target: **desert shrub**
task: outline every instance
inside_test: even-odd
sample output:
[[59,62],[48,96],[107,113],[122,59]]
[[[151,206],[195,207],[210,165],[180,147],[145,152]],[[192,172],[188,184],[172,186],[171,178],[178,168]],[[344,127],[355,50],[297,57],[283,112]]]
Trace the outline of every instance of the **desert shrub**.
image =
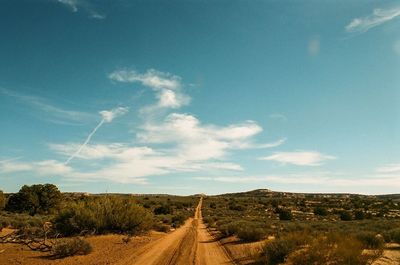
[[262,251],[262,255],[261,260],[263,264],[269,265],[273,265],[278,264],[284,262],[287,256],[300,246],[305,244],[310,238],[304,233],[296,232],[298,233],[292,233],[285,235],[285,236],[266,243]]
[[385,232],[383,234],[384,237],[386,242],[391,242],[400,243],[400,228],[396,228]]
[[160,232],[164,232],[165,233],[170,231],[170,226],[168,225],[162,224],[156,223],[158,224],[155,224],[153,228],[155,228],[153,229]]
[[154,210],[154,214],[159,215],[163,215],[172,214],[173,212],[173,210],[171,206],[167,205],[161,205],[163,206],[156,207]]
[[177,228],[184,224],[184,223],[186,219],[186,217],[180,214],[178,215],[174,215],[171,220],[172,222],[172,226],[175,228]]
[[91,231],[97,233],[104,233],[111,232],[135,234],[149,230],[152,226],[153,222],[153,216],[148,210],[138,205],[133,201],[126,198],[118,197],[106,196],[77,202],[65,209],[55,218],[56,229],[65,235],[71,235],[78,234],[85,231]]
[[4,209],[5,207],[6,201],[5,194],[4,196],[3,191],[0,190],[0,211]]
[[5,207],[7,211],[16,212],[27,212],[32,215],[39,213],[48,213],[58,207],[60,203],[62,198],[62,194],[55,185],[51,184],[38,184],[30,186],[25,185],[16,193],[10,196]]
[[240,211],[244,211],[245,209],[246,208],[242,205],[234,203],[231,203],[228,208],[230,209],[228,210]]
[[215,209],[217,208],[217,206],[215,202],[211,202],[209,206],[210,208]]
[[239,229],[239,226],[237,222],[230,222],[232,223],[223,224],[218,227],[218,229],[221,233],[222,235],[226,237],[234,235]]
[[344,211],[340,212],[340,219],[343,221],[351,221],[352,219],[352,215],[350,211]]
[[66,238],[62,239],[59,239],[55,244],[52,249],[52,253],[55,257],[60,258],[77,255],[86,255],[92,252],[92,247],[88,242],[83,239],[79,238]]
[[379,256],[381,252],[374,252],[367,254],[363,252],[364,247],[362,242],[351,236],[334,233],[335,234],[320,235],[308,242],[307,246],[300,248],[289,255],[287,259],[288,263],[295,265],[323,264],[346,265],[364,265],[368,264]]
[[310,236],[303,231],[301,232],[292,232],[284,235],[274,240],[269,242],[264,246],[263,253],[264,260],[265,264],[277,264],[283,262],[288,255],[297,248],[305,244],[310,240]]
[[286,209],[281,209],[279,212],[279,219],[282,220],[292,220],[292,216],[293,218],[291,211],[292,210]]
[[318,207],[314,208],[314,211],[313,211],[315,215],[326,216],[328,215],[328,212],[326,208],[324,207]]
[[32,216],[25,213],[19,213],[1,212],[0,215],[0,221],[3,225],[3,227],[7,227],[10,226],[13,228],[18,229],[26,227],[38,227],[42,228],[44,222],[48,221],[52,218],[49,216],[44,216],[38,215]]
[[266,236],[266,232],[263,228],[254,226],[255,225],[248,225],[246,226],[242,225],[236,233],[237,233],[237,235],[241,240],[249,242],[258,241],[262,239]]
[[356,210],[354,214],[355,221],[356,220],[361,220],[365,219],[366,216],[364,211],[360,210]]
[[203,219],[205,223],[206,223],[208,227],[215,228],[217,227],[217,224],[215,218],[211,217],[207,217]]
[[373,232],[369,232],[365,231],[367,232],[361,232],[357,234],[356,233],[356,238],[363,244],[364,248],[375,249],[382,248],[384,245],[384,239],[381,235],[377,235],[377,234]]

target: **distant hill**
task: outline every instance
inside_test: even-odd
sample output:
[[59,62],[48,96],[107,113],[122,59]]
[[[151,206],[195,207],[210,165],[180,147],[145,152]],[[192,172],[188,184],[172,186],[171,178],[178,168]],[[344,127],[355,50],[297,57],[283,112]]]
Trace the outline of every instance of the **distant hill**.
[[218,195],[216,196],[221,196],[232,197],[236,196],[247,197],[278,197],[282,196],[293,197],[374,197],[384,199],[390,199],[400,201],[400,194],[373,195],[354,194],[350,193],[301,193],[291,192],[273,191],[269,189],[258,189],[244,192],[229,193]]

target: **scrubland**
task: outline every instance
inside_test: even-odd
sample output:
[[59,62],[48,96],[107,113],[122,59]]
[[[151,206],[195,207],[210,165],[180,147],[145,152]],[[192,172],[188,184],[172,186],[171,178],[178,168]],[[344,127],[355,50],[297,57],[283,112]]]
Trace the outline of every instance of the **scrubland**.
[[0,235],[0,263],[13,264],[157,264],[228,264],[285,264],[289,265],[328,264],[362,265],[371,264],[400,264],[400,199],[399,195],[370,196],[343,194],[302,194],[275,192],[264,190],[214,196],[189,196],[109,194],[61,193],[53,184],[23,186],[17,194],[0,194],[0,228],[4,230]]
[[[237,244],[243,244],[250,242],[265,242],[261,245],[255,244],[256,250],[248,251],[247,259],[256,264],[279,264],[283,263],[292,264],[370,264],[379,259],[384,253],[386,244],[395,243],[400,244],[399,234],[400,230],[400,204],[397,196],[390,197],[368,196],[340,194],[302,194],[273,192],[266,190],[257,190],[252,192],[206,197],[204,201],[203,213],[204,219],[210,229],[223,240],[228,241],[223,238],[236,238],[226,247],[235,249]],[[241,259],[246,260],[241,254]]]

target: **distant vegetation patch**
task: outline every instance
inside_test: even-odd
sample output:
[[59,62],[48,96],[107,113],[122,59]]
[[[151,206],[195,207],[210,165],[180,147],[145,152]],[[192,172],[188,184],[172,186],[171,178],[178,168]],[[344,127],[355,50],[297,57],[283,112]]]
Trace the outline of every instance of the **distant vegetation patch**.
[[147,231],[152,227],[153,221],[153,217],[150,211],[139,205],[132,199],[115,196],[102,196],[91,198],[71,204],[68,208],[62,210],[59,215],[55,218],[56,229],[65,235],[74,235],[84,233],[82,232],[101,234],[110,232],[136,234]]

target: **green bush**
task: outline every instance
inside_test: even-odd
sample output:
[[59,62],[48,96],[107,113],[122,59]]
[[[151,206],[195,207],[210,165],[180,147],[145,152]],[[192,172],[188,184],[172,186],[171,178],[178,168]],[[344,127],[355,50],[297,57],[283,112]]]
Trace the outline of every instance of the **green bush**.
[[175,228],[177,228],[184,224],[184,223],[186,219],[186,217],[180,214],[181,215],[174,215],[171,220],[172,222],[172,226]]
[[399,243],[400,245],[400,228],[395,228],[383,233],[383,235],[386,241],[389,242]]
[[324,207],[318,207],[314,208],[314,214],[316,215],[323,216],[327,216],[328,214],[328,212],[326,208]]
[[55,185],[51,184],[38,184],[30,186],[25,185],[16,193],[10,196],[5,207],[7,211],[16,212],[27,212],[32,215],[39,213],[48,213],[55,210],[59,205],[62,199],[62,194]]
[[283,239],[277,239],[267,244],[264,249],[265,264],[269,265],[273,265],[277,264],[282,263],[284,262],[286,257],[295,249],[296,245],[295,245],[291,242],[287,241]]
[[230,223],[224,224],[220,226],[219,226],[218,230],[222,233],[222,235],[226,237],[231,236],[237,233],[238,230],[239,232],[239,224],[236,222],[232,222]]
[[5,194],[4,196],[3,191],[0,190],[0,211],[4,209],[5,207],[6,201]]
[[362,243],[355,238],[350,236],[335,233],[326,235],[320,235],[308,242],[307,246],[292,252],[287,258],[288,263],[295,265],[325,264],[356,265],[365,265],[369,264],[381,254],[381,251],[374,252],[367,254],[363,252],[364,247]]
[[291,211],[292,210],[286,209],[281,209],[279,212],[279,219],[282,220],[292,220],[292,216],[293,218]]
[[361,232],[357,234],[356,237],[363,245],[366,248],[372,249],[376,249],[383,248],[385,242],[383,237],[373,232]]
[[231,203],[228,208],[230,209],[228,210],[240,211],[244,211],[245,209],[245,207],[244,206],[239,204]]
[[365,219],[366,215],[364,211],[360,210],[356,210],[354,214],[355,221],[356,220],[361,220]]
[[239,238],[244,241],[251,242],[258,241],[262,239],[266,236],[266,231],[262,228],[251,225],[249,226],[244,226],[242,225],[236,233]]
[[0,212],[0,223],[5,227],[11,226],[13,228],[18,229],[26,227],[37,227],[42,228],[44,222],[51,220],[51,216],[44,216],[38,215],[32,216],[25,213]]
[[64,239],[59,239],[55,244],[52,249],[52,253],[54,257],[61,258],[77,255],[86,255],[92,252],[92,246],[86,241],[80,238],[66,238]]
[[173,208],[172,210],[171,206],[167,205],[164,205],[160,206],[154,209],[154,214],[159,215],[163,215],[172,214],[173,212]]
[[110,232],[135,234],[149,230],[153,224],[153,216],[148,210],[138,205],[132,200],[120,197],[106,196],[102,197],[81,201],[71,205],[66,209],[64,209],[55,219],[56,229],[65,235],[70,235],[79,234],[83,232],[105,233]]
[[352,219],[352,215],[350,211],[342,211],[340,214],[340,219],[343,221],[351,221]]

